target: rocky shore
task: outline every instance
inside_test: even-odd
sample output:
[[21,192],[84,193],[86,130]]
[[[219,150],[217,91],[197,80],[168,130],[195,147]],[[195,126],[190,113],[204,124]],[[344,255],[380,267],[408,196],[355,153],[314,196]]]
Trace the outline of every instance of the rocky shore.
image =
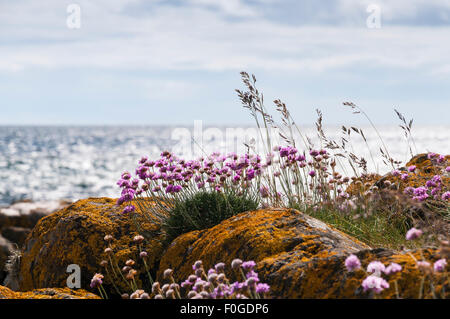
[[[268,208],[244,212],[224,220],[213,227],[180,235],[168,245],[164,245],[161,235],[161,225],[149,222],[147,211],[141,211],[138,204],[134,214],[122,214],[126,204],[117,205],[117,199],[105,198],[88,198],[72,203],[61,201],[46,203],[20,202],[0,210],[0,267],[12,255],[8,274],[0,271],[0,298],[56,298],[73,299],[98,298],[97,291],[90,287],[91,277],[97,273],[105,273],[105,263],[115,260],[120,267],[130,260],[139,260],[142,247],[146,253],[145,266],[132,262],[137,273],[133,278],[137,287],[149,286],[147,273],[160,282],[164,281],[164,270],[171,268],[176,283],[186,279],[192,272],[192,265],[200,259],[206,269],[222,262],[228,265],[236,258],[243,260],[253,260],[256,264],[255,269],[261,281],[270,285],[270,298],[370,298],[360,285],[366,274],[362,271],[348,271],[345,260],[351,254],[356,255],[364,268],[375,259],[385,265],[394,263],[402,269],[388,276],[389,287],[379,294],[379,298],[398,298],[401,290],[401,298],[434,298],[436,291],[443,292],[443,298],[450,298],[449,279],[446,271],[439,271],[431,276],[432,269],[429,265],[450,256],[450,247],[394,250],[372,247],[349,235],[323,222],[295,209]],[[426,157],[416,156],[409,164],[414,165],[419,172],[417,176],[404,182],[392,175],[374,176],[359,185],[357,179],[349,188],[349,192],[362,191],[357,189],[376,185],[381,189],[385,180],[401,183],[401,187],[412,185],[420,185],[436,173]],[[121,298],[117,291],[126,291],[130,288],[126,281],[111,281],[112,276],[104,276],[103,287],[110,297]],[[81,288],[75,290],[67,288],[68,266],[76,264],[81,268]],[[149,235],[143,247],[136,245],[136,237],[144,232]],[[446,174],[442,180],[448,188],[448,178]],[[418,260],[427,261],[428,265],[420,264]]]
[[29,200],[25,200],[21,201],[18,201],[8,206],[0,207],[0,283],[2,283],[6,278],[5,264],[10,254],[15,250],[20,250],[31,230],[41,218],[46,216],[63,208],[70,204],[70,201],[65,200],[51,201],[40,201],[36,202]]
[[[162,280],[162,271],[169,267],[173,269],[176,280],[181,280],[190,273],[192,263],[199,259],[209,266],[219,262],[230,262],[232,258],[251,259],[257,263],[256,270],[263,281],[272,285],[271,298],[367,298],[359,286],[363,275],[346,272],[344,264],[345,257],[351,254],[357,255],[363,263],[376,259],[386,263],[393,262],[400,264],[404,270],[392,277],[403,291],[403,298],[416,298],[422,274],[416,266],[414,257],[419,258],[419,252],[408,253],[372,248],[320,221],[293,209],[267,209],[241,213],[207,230],[191,232],[178,237],[165,251],[156,240],[145,247],[149,255],[149,267],[158,280]],[[109,234],[115,238],[113,248],[116,258],[122,263],[138,254],[132,238],[137,234],[130,216],[121,214],[121,207],[117,207],[113,198],[90,198],[79,201],[40,220],[28,236],[23,247],[21,259],[14,282],[17,292],[1,288],[0,297],[7,298],[44,298],[51,295],[63,298],[94,297],[89,285],[92,275],[101,271],[100,262],[108,258],[104,250],[108,247],[103,238]],[[67,267],[71,264],[81,265],[81,288],[92,293],[71,291],[66,289]],[[421,252],[430,262],[440,258],[436,249],[427,249]],[[387,288],[381,297],[395,299],[395,291]],[[145,280],[144,269],[138,269],[140,274],[137,278],[138,283]],[[113,294],[111,283],[106,278],[105,287]],[[49,287],[56,293],[47,294]],[[430,291],[425,291],[425,297],[430,297]]]

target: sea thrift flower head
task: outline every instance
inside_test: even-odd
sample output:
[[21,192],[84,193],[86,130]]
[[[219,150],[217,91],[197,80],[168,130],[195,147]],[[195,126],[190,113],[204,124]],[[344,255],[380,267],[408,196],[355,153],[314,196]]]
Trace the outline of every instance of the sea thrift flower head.
[[392,171],[392,175],[395,176],[400,176],[400,174],[401,174],[399,170],[395,169],[397,170]]
[[193,267],[193,270],[196,270],[201,268],[202,266],[202,262],[203,261],[200,260],[196,261],[192,267]]
[[310,176],[313,177],[317,174],[316,173],[314,170],[311,170],[309,173]]
[[406,233],[406,239],[409,240],[413,240],[419,238],[422,234],[423,232],[420,230],[413,227]]
[[450,173],[450,166],[447,166],[446,169],[445,169],[447,173]]
[[442,197],[441,195],[442,200],[446,201],[450,200],[450,191],[448,191],[444,193],[443,192]]
[[141,253],[140,251],[140,258],[144,259],[148,257],[148,253],[146,251],[142,251]]
[[223,272],[225,268],[225,264],[222,262],[219,263],[215,265],[215,270],[218,272]]
[[385,270],[385,265],[382,263],[378,261],[372,261],[367,267],[367,272],[372,273],[377,276],[380,276],[382,271],[383,273]]
[[265,186],[261,186],[260,189],[260,193],[262,198],[266,198],[269,197],[269,189]]
[[253,270],[256,265],[257,264],[253,261],[247,261],[242,263],[242,268],[245,270],[250,271],[248,270]]
[[102,286],[103,281],[102,281],[104,277],[102,274],[98,273],[96,273],[91,280],[90,287],[93,289],[99,287],[101,284]]
[[243,263],[241,259],[234,259],[231,264],[232,269],[237,269],[241,267],[242,263]]
[[166,269],[163,274],[163,278],[166,279],[171,277],[173,273],[173,270],[169,268],[170,269]]
[[113,240],[113,236],[111,235],[106,235],[104,238],[105,241],[109,242]]
[[256,287],[256,292],[259,294],[264,294],[269,292],[270,288],[270,286],[268,284],[264,283],[258,283]]
[[391,274],[398,272],[399,272],[403,269],[402,268],[399,264],[395,263],[391,263],[385,270],[384,273],[388,275]]
[[445,271],[447,263],[445,258],[441,259],[440,259],[434,263],[433,268],[435,272],[441,272]]
[[135,207],[133,205],[129,205],[127,206],[126,206],[122,212],[122,214],[127,214],[131,213],[135,211]]
[[123,180],[127,180],[131,179],[131,174],[127,171],[125,172],[123,172],[121,176],[121,177]]
[[144,237],[141,235],[136,235],[135,237],[134,235],[133,241],[138,244],[142,243],[144,241]]
[[125,264],[130,267],[134,266],[135,265],[135,261],[131,259],[127,260]]
[[382,292],[385,289],[389,288],[389,283],[384,279],[378,276],[374,275],[371,275],[364,279],[363,283],[362,281],[362,285],[364,292],[365,292],[369,290],[373,291],[378,294]]
[[416,166],[414,165],[412,165],[408,167],[408,171],[410,172],[414,172],[416,170]]
[[351,255],[347,257],[345,261],[345,265],[348,271],[353,271],[358,269],[362,266],[361,265],[360,261],[356,255],[351,254]]
[[406,173],[402,174],[401,174],[400,178],[402,179],[400,180],[406,181],[409,177],[410,176]]

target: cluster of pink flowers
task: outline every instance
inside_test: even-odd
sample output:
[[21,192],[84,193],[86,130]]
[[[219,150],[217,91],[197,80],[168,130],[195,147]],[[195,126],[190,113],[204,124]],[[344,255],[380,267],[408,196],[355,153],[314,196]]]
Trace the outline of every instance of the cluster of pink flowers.
[[[389,284],[382,276],[382,274],[388,275],[396,273],[401,271],[402,267],[396,263],[392,263],[387,267],[379,261],[371,261],[367,267],[366,272],[368,275],[362,282],[363,292],[372,291],[377,294],[381,293],[385,289],[389,289]],[[361,269],[361,263],[357,256],[352,254],[346,258],[345,263],[347,270],[351,272]]]
[[[422,202],[428,199],[431,199],[447,201],[450,200],[450,191],[444,191],[444,186],[442,180],[442,175],[434,175],[431,179],[427,180],[424,186],[415,187],[406,187],[403,192],[408,195],[413,199]],[[445,161],[445,157],[442,155],[438,155],[435,153],[428,153],[428,158],[433,161],[435,165],[442,165]],[[400,175],[400,173],[398,170],[391,173],[395,176],[400,176],[403,181],[409,178],[409,175],[406,173]],[[416,172],[416,165],[411,165],[413,166],[408,167],[408,171],[412,173]],[[446,167],[444,174],[450,173],[450,167]]]
[[[383,275],[389,275],[403,271],[402,270],[402,266],[393,262],[386,266],[381,261],[371,261],[368,265],[365,271],[367,277],[363,280],[361,285],[364,292],[370,291],[378,294],[390,287],[389,282],[383,278]],[[427,261],[416,261],[417,268],[426,273],[434,272],[437,273],[446,271],[447,263],[446,258],[442,258],[434,262],[433,266]],[[356,255],[352,254],[346,258],[344,263],[347,271],[352,272],[359,270],[363,270],[359,259]],[[406,234],[406,240],[413,240],[418,238],[422,235],[422,231],[412,227]]]
[[[257,155],[251,155],[247,154],[240,156],[234,153],[225,156],[218,153],[214,153],[207,157],[188,161],[178,158],[169,152],[163,152],[158,160],[154,161],[144,157],[140,160],[136,173],[137,178],[133,178],[129,172],[124,172],[116,184],[123,190],[117,204],[130,203],[135,197],[142,196],[155,197],[155,196],[172,198],[176,197],[186,189],[193,191],[206,190],[220,192],[232,189],[237,192],[255,191],[255,181],[259,179],[262,173],[261,158]],[[134,206],[130,204],[123,210],[124,214],[134,211]]]
[[153,284],[152,291],[155,299],[175,299],[184,296],[189,299],[236,299],[261,298],[266,297],[270,289],[269,285],[265,283],[261,283],[257,273],[253,270],[257,263],[253,261],[244,262],[239,259],[234,259],[231,264],[231,268],[236,271],[239,276],[242,276],[242,281],[230,282],[225,273],[225,263],[217,263],[214,267],[205,272],[202,261],[196,261],[193,266],[193,274],[179,285],[173,280],[173,269],[165,269],[163,277],[170,282],[161,286],[158,281]]

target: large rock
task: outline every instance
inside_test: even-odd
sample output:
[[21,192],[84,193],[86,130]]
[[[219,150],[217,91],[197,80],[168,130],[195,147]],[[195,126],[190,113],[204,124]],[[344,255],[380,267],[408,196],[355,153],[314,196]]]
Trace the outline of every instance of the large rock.
[[[361,290],[361,283],[365,272],[348,273],[344,266],[345,258],[352,253],[357,254],[365,267],[372,260],[382,260],[387,266],[392,260],[404,266],[404,272],[396,277],[400,288],[404,290],[402,297],[417,298],[422,273],[418,270],[414,261],[410,255],[379,249],[371,250],[368,246],[349,236],[327,225],[296,210],[282,209],[270,209],[243,213],[231,218],[208,230],[191,232],[183,235],[174,240],[162,258],[158,275],[160,280],[165,269],[172,268],[177,281],[185,280],[192,271],[192,264],[197,260],[202,260],[206,267],[212,267],[219,262],[225,262],[228,266],[234,258],[257,261],[256,269],[262,281],[271,284],[271,298],[364,298],[369,296]],[[438,258],[436,251],[430,250],[424,253],[427,259],[433,261]],[[396,295],[391,281],[391,288],[382,295],[388,298]],[[429,297],[431,291],[427,290],[424,295]],[[414,257],[421,259],[416,252]]]
[[20,248],[23,245],[28,235],[31,231],[31,229],[22,227],[13,226],[9,226],[2,229],[1,230],[1,235],[5,238],[11,242],[17,244]]
[[67,288],[53,288],[37,289],[32,291],[26,292],[16,292],[4,286],[0,286],[0,299],[101,299],[96,295],[91,293],[84,290],[74,290]]
[[7,275],[5,268],[5,264],[8,259],[10,252],[12,248],[12,243],[0,235],[0,285],[4,281]]
[[[77,264],[81,269],[81,288],[88,289],[91,278],[95,273],[102,272],[105,276],[105,286],[111,292],[110,279],[100,265],[101,260],[109,260],[104,250],[108,246],[104,239],[105,235],[112,235],[115,239],[111,244],[121,268],[126,260],[132,258],[138,263],[139,253],[137,246],[132,240],[137,233],[132,215],[122,215],[123,206],[116,206],[116,200],[108,198],[89,198],[77,202],[64,209],[42,219],[36,225],[26,241],[20,267],[20,274],[18,279],[20,290],[25,291],[38,288],[53,287],[65,287],[67,278],[70,275],[66,272],[68,265]],[[149,256],[148,265],[154,272],[161,255],[162,246],[156,239],[145,244],[145,248]],[[144,220],[138,210],[136,215],[141,227],[147,231],[157,231],[157,227]],[[145,273],[141,261],[138,284],[142,284],[141,280],[145,280]],[[120,280],[116,281],[122,293],[127,290],[127,283]]]
[[11,226],[27,228],[32,229],[39,219],[68,206],[71,202],[66,200],[54,201],[41,201],[35,202],[27,200],[16,202],[6,207],[0,207],[0,229]]
[[[242,213],[231,218],[208,230],[191,232],[180,236],[172,242],[161,260],[159,272],[159,279],[165,268],[172,268],[178,281],[184,279],[192,272],[192,264],[197,260],[202,260],[206,266],[212,267],[219,262],[230,264],[233,259],[254,260],[258,265],[271,264],[281,267],[289,265],[288,259],[295,259],[303,262],[307,262],[318,259],[326,259],[340,257],[369,248],[367,245],[331,227],[320,221],[293,209],[268,209]],[[281,278],[272,278],[265,276],[273,284],[276,280],[289,281]],[[284,293],[275,291],[275,295],[280,296]]]
[[4,267],[9,254],[10,248],[15,244],[20,248],[23,244],[28,234],[38,221],[39,219],[67,206],[70,202],[66,200],[56,201],[45,201],[35,202],[28,200],[22,200],[14,203],[6,207],[0,207],[0,285],[6,279],[6,273]]

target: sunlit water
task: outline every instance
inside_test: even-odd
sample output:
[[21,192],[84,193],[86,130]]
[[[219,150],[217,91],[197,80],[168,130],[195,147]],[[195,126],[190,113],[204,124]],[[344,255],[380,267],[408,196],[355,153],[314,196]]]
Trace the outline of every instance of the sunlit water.
[[[47,200],[67,198],[76,199],[92,196],[108,196],[117,197],[118,191],[115,183],[122,171],[127,170],[133,172],[141,155],[158,156],[162,149],[179,151],[180,142],[171,138],[174,128],[167,127],[0,127],[0,205],[5,205],[19,199]],[[449,155],[450,126],[423,126],[413,129],[413,137],[418,152],[432,151]],[[382,163],[379,149],[382,145],[376,133],[371,128],[363,128],[370,148],[375,158],[375,169],[366,145],[361,138],[352,133],[353,149],[356,154],[366,157],[370,169],[384,172],[389,169]],[[379,126],[379,131],[392,157],[404,161],[408,158],[408,150],[403,133],[397,126]],[[226,141],[215,138],[203,145],[205,152],[213,150],[222,150]],[[325,129],[330,138],[338,139],[341,135],[339,127]],[[305,128],[304,132],[317,144],[316,131],[312,128]],[[237,151],[245,151],[245,146],[239,145]]]

